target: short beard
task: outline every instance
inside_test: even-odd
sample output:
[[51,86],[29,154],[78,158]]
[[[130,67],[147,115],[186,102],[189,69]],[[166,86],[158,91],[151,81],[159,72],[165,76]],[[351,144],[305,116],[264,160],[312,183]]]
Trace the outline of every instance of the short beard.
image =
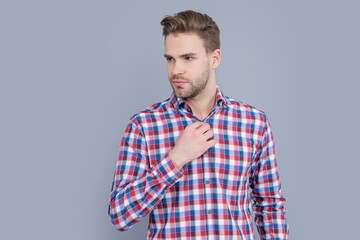
[[181,93],[177,93],[176,88],[171,85],[175,93],[178,98],[193,98],[197,96],[204,90],[208,83],[210,75],[210,67],[209,67],[203,72],[202,72],[200,76],[194,79],[196,80],[192,81],[189,81],[189,79],[179,76],[176,76],[176,75],[171,78],[172,82],[175,79],[179,79],[186,80],[191,86],[191,88],[189,90],[189,91]]

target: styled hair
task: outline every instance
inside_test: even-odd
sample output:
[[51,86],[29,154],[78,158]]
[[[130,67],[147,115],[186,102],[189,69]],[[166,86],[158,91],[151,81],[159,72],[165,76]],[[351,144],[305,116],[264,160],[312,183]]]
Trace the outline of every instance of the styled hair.
[[216,49],[220,49],[220,31],[218,25],[214,22],[212,18],[205,14],[204,14],[190,10],[179,12],[172,16],[166,16],[162,19],[161,24],[163,27],[163,34],[165,38],[170,34],[185,33],[196,33],[203,40],[205,49],[207,53],[211,53]]

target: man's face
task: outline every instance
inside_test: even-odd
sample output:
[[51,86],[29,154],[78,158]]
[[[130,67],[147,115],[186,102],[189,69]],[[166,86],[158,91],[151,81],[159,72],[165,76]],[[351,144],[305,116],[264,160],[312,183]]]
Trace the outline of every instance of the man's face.
[[180,33],[178,34],[171,34],[166,37],[165,44],[165,53],[164,55],[167,61],[167,66],[169,81],[177,97],[182,98],[195,98],[205,88],[208,82],[210,74],[210,55],[206,53],[203,41],[196,33]]

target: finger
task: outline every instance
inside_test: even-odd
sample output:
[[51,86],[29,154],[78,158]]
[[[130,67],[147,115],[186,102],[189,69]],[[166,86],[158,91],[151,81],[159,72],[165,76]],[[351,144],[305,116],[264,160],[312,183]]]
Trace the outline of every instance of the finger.
[[202,125],[196,129],[202,133],[205,133],[206,132],[210,129],[210,125],[206,123],[202,123],[204,124]]
[[188,126],[188,127],[196,129],[200,127],[205,123],[198,121],[193,123],[189,125]]
[[212,139],[206,142],[207,148],[208,149],[212,147],[216,144],[216,140],[214,139]]
[[205,140],[207,140],[211,138],[211,136],[212,138],[214,134],[213,130],[210,129],[203,134],[205,135],[203,135]]

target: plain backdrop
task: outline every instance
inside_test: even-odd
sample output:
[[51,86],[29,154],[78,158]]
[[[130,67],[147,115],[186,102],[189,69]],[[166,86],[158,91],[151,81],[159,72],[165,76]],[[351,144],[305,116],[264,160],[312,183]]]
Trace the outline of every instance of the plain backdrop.
[[107,212],[107,205],[121,139],[128,120],[135,113],[156,102],[162,101],[170,96],[171,90],[167,76],[162,33],[160,22],[163,17],[189,8],[208,14],[218,23],[221,31],[222,62],[217,71],[218,84],[225,95],[242,101],[264,111],[268,115],[274,135],[279,171],[286,201],[287,215],[290,226],[290,239],[298,240],[339,239],[354,239],[358,237],[359,210],[356,203],[360,197],[358,184],[359,158],[359,107],[360,5],[358,1],[207,1],[78,1],[0,1],[0,102],[1,106],[0,159],[0,202],[0,239],[87,239],[145,239],[148,223],[146,218],[127,232],[119,232],[111,225]]

